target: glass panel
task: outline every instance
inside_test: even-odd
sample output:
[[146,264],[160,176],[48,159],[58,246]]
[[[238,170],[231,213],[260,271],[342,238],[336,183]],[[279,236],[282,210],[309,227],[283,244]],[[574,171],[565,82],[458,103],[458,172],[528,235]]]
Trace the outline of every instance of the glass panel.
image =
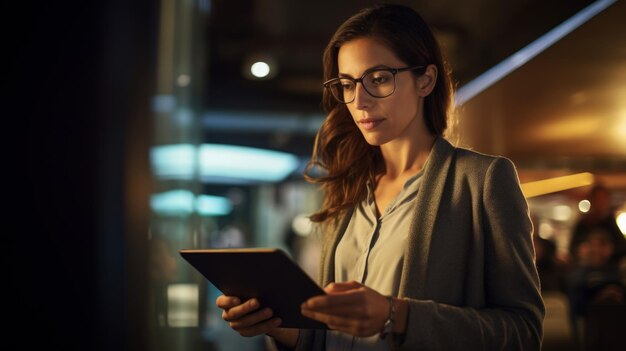
[[[303,166],[312,147],[313,136],[323,119],[319,113],[301,113],[308,109],[294,108],[287,112],[274,108],[260,110],[252,106],[245,112],[233,107],[216,108],[215,100],[236,99],[242,92],[226,83],[222,76],[212,79],[208,72],[225,70],[219,63],[210,68],[216,52],[208,53],[212,48],[210,29],[220,27],[214,23],[222,14],[214,14],[211,1],[162,0],[158,57],[157,90],[152,103],[155,129],[150,154],[154,188],[150,201],[151,212],[150,235],[150,350],[266,350],[266,337],[243,338],[221,319],[221,311],[215,305],[215,300],[221,293],[179,256],[178,250],[192,248],[257,247],[278,247],[290,254],[313,278],[317,274],[317,248],[308,244],[311,227],[306,215],[316,210],[321,199],[316,187],[305,182],[301,176]],[[289,138],[291,133],[299,133],[307,137],[296,144],[305,146],[298,154],[286,142],[281,148],[266,144],[267,139]],[[273,79],[275,73],[263,71],[257,63],[254,70],[233,75],[232,80]],[[253,133],[250,137],[241,137],[244,132]],[[319,100],[316,96],[313,106],[317,107]],[[257,58],[270,62],[271,58]]]
[[153,145],[150,154],[154,186],[154,192],[150,198],[151,218],[149,235],[150,303],[150,350],[212,350],[212,344],[201,336],[201,329],[205,322],[200,311],[207,309],[206,285],[179,256],[178,249],[199,247],[216,225],[213,213],[226,210],[223,199],[203,196],[199,173],[199,147],[201,143],[201,134],[198,121],[200,98],[206,82],[199,76],[205,61],[206,45],[195,45],[207,41],[205,32],[196,29],[205,25],[209,12],[200,10],[196,1],[186,0],[161,0],[157,68],[157,90],[152,102],[154,120]]

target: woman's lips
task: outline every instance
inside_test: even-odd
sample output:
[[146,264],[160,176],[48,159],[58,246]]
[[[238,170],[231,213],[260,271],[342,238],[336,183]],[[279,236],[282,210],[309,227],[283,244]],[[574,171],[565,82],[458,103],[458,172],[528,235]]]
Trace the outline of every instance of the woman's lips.
[[375,128],[381,123],[385,120],[383,119],[366,118],[358,121],[359,124],[366,130],[371,130]]

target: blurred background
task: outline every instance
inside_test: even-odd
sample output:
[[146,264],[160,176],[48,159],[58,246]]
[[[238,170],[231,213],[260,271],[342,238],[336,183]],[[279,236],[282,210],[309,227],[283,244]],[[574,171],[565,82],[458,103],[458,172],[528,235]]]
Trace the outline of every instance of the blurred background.
[[[316,131],[324,117],[320,107],[323,48],[339,24],[372,1],[204,0],[113,0],[104,2],[44,2],[7,5],[6,15],[19,19],[6,31],[5,105],[7,163],[8,215],[2,258],[9,279],[3,284],[9,329],[26,333],[18,339],[22,346],[57,346],[70,350],[267,350],[265,338],[242,338],[227,327],[213,303],[219,292],[178,256],[179,248],[282,247],[313,277],[316,272],[316,242],[309,237],[310,225],[306,217],[319,207],[322,195],[301,176],[310,156]],[[516,165],[535,227],[535,244],[547,307],[545,350],[611,349],[623,347],[624,290],[611,291],[612,297],[580,316],[571,303],[579,267],[615,267],[624,285],[624,260],[619,260],[626,231],[626,10],[624,1],[556,0],[514,0],[422,1],[395,1],[415,8],[434,29],[450,64],[457,92],[453,142],[478,151],[510,157]],[[582,232],[599,228],[610,235],[593,237]],[[594,279],[606,278],[606,272],[596,269]]]

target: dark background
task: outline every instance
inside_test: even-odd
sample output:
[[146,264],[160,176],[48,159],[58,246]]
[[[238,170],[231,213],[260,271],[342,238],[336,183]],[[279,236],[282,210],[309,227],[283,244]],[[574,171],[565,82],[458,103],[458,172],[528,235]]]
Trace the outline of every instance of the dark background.
[[4,32],[7,39],[4,56],[8,61],[4,75],[5,106],[9,107],[3,118],[9,121],[3,142],[8,155],[3,168],[9,178],[5,183],[9,196],[5,203],[9,210],[6,218],[3,265],[10,279],[2,284],[6,306],[4,320],[10,332],[5,334],[24,350],[34,347],[69,350],[99,350],[144,349],[145,323],[133,323],[143,311],[141,303],[131,306],[134,300],[128,298],[129,278],[136,278],[127,264],[130,256],[141,261],[146,253],[129,239],[129,202],[126,198],[129,157],[138,160],[136,174],[147,170],[147,158],[149,133],[148,105],[153,89],[158,3],[146,0],[132,1],[113,0],[104,2],[77,1],[12,3],[2,12],[13,22]]

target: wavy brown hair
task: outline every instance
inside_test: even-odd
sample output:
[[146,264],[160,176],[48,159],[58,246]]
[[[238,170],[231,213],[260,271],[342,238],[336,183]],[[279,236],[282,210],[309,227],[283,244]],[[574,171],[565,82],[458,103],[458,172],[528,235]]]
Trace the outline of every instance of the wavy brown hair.
[[[452,102],[452,86],[448,68],[444,61],[438,44],[430,28],[416,11],[409,7],[398,5],[377,5],[362,10],[343,23],[337,30],[329,42],[323,54],[324,76],[325,81],[338,76],[338,65],[337,60],[339,49],[343,44],[355,39],[365,37],[374,38],[384,44],[399,58],[410,66],[434,64],[439,69],[434,90],[424,100],[424,120],[429,132],[434,135],[442,135],[446,129],[449,110]],[[380,147],[368,144],[354,122],[345,104],[337,102],[328,90],[323,91],[322,106],[327,116],[316,135],[312,158],[306,168],[304,176],[308,181],[320,184],[325,193],[324,201],[321,210],[311,216],[313,222],[324,222],[329,219],[336,219],[346,210],[353,207],[367,196],[367,182],[374,184],[377,176],[385,171]]]

